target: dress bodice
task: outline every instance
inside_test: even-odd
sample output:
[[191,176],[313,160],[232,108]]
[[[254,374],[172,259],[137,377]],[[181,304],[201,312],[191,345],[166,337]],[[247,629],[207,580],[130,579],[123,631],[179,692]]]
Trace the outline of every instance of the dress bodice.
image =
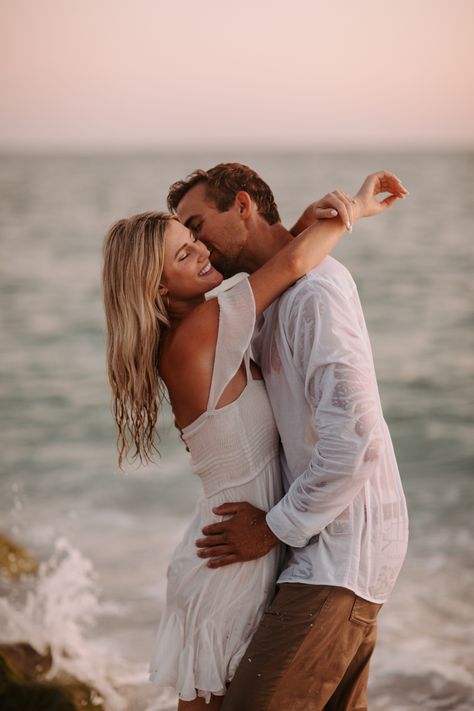
[[[272,457],[278,454],[279,438],[263,380],[253,380],[250,368],[250,345],[255,323],[255,302],[249,282],[246,277],[230,289],[218,294],[219,312],[219,323],[214,364],[207,410],[181,432],[190,452],[193,472],[200,477],[206,496],[210,496],[218,491],[243,483],[256,476]],[[222,407],[216,406],[225,388],[241,366],[243,360],[246,368],[247,384],[238,397],[232,402]]]

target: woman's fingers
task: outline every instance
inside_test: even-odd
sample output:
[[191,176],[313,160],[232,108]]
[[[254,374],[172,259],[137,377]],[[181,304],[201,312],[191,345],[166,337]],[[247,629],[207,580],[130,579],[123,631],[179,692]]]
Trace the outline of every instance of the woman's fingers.
[[348,230],[352,230],[353,216],[353,205],[350,198],[347,194],[342,191],[337,190],[333,193],[339,201],[341,206],[339,213],[345,224]]
[[[379,213],[392,205],[397,199],[406,197],[409,193],[400,180],[396,175],[387,171],[379,171],[366,177],[356,196],[361,215],[368,217]],[[378,196],[382,193],[390,193],[385,199],[379,201]]]
[[377,193],[384,192],[390,192],[399,196],[400,197],[404,197],[409,194],[407,189],[403,185],[400,179],[393,173],[386,171],[380,171],[372,176],[378,180]]
[[385,209],[391,206],[400,196],[396,195],[391,195],[379,202],[381,209]]
[[344,198],[346,202],[348,213],[350,217],[350,221],[352,227],[353,224],[356,216],[355,209],[355,200],[349,195],[343,191],[341,191]]
[[340,217],[348,229],[349,229],[352,223],[351,220],[351,216],[348,210],[348,201],[344,197],[341,191],[333,191],[326,196],[325,200],[336,209]]
[[338,216],[338,212],[336,209],[332,208],[315,208],[315,218],[318,219],[328,219],[333,218]]

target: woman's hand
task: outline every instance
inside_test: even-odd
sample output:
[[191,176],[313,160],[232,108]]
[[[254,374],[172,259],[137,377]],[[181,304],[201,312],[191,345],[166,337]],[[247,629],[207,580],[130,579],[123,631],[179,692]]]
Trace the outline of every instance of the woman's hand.
[[322,198],[310,204],[304,211],[290,231],[294,236],[298,235],[305,229],[318,220],[335,218],[339,216],[347,229],[351,229],[351,227],[356,218],[355,209],[355,199],[341,190],[336,190],[327,194]]
[[[369,217],[378,214],[388,208],[398,199],[405,198],[409,193],[398,178],[394,174],[384,171],[380,171],[368,176],[363,183],[355,197],[356,208],[358,212],[358,217]],[[383,193],[390,193],[390,195],[382,200],[378,200],[376,196]]]
[[[367,177],[354,198],[341,190],[336,190],[327,194],[322,198],[310,204],[304,211],[290,231],[295,237],[317,220],[334,218],[339,216],[348,230],[350,230],[354,222],[358,219],[378,214],[394,203],[397,199],[405,197],[409,194],[400,181],[394,174],[384,171],[379,171]],[[384,192],[390,192],[390,196],[381,201],[377,200],[375,196]]]

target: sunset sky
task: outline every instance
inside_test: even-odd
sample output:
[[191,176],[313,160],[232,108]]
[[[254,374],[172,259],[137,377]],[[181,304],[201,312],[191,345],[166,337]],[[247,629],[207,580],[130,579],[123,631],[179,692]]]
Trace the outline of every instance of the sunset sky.
[[0,38],[1,76],[0,149],[33,148],[113,149],[117,148],[198,149],[221,146],[244,146],[254,148],[357,147],[474,147],[474,0],[403,0],[387,3],[374,0],[198,0],[0,0]]

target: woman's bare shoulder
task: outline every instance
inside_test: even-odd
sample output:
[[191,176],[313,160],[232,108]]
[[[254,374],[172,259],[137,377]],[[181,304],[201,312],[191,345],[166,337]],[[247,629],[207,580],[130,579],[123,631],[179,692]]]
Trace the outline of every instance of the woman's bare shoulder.
[[217,339],[219,316],[219,306],[215,298],[196,307],[179,325],[168,338],[160,358],[160,370],[165,381],[178,379],[182,382],[187,380],[188,376],[194,378],[198,375],[211,374],[213,365]]

